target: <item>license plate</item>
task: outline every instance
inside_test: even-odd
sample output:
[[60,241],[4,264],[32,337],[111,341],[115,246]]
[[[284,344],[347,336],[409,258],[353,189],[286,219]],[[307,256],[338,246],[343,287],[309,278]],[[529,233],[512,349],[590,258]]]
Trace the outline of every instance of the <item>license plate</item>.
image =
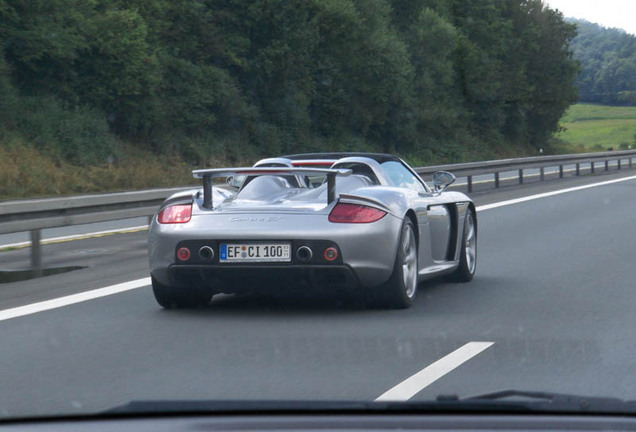
[[272,243],[260,244],[221,244],[220,253],[220,263],[235,262],[291,262],[291,245],[288,243]]

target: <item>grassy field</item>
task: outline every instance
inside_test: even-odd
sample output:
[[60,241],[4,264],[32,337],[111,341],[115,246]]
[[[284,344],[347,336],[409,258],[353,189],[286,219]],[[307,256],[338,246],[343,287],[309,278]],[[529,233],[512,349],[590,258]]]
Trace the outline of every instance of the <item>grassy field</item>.
[[561,120],[561,124],[566,130],[557,134],[557,138],[575,148],[585,151],[592,151],[605,150],[609,148],[620,149],[636,148],[636,107],[620,107],[586,104],[576,104],[569,109]]

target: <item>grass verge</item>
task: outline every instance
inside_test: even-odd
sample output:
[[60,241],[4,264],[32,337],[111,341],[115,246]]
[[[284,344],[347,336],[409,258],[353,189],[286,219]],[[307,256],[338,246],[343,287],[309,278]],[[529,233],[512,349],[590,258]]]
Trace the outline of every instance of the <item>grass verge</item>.
[[[19,142],[0,145],[0,200],[16,199],[31,197],[61,196],[88,193],[100,193],[152,188],[185,186],[199,183],[192,177],[191,170],[199,167],[186,164],[178,155],[155,155],[148,151],[140,150],[128,145],[122,145],[119,160],[97,166],[83,166],[61,161],[37,150],[32,146]],[[218,160],[211,163],[222,166],[226,161]]]

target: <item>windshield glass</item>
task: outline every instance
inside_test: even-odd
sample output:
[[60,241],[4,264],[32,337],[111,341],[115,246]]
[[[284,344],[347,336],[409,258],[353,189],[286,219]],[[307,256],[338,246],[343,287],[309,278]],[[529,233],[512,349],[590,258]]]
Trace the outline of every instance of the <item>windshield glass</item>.
[[636,400],[635,266],[636,178],[636,1],[589,2],[561,0],[89,0],[0,0],[0,419],[96,413],[135,401],[271,401],[437,402],[438,395],[465,397],[509,390],[502,399],[536,401],[539,392]]
[[394,185],[399,187],[412,189],[421,192],[425,192],[426,190],[421,180],[407,169],[402,163],[394,161],[388,161],[381,164]]

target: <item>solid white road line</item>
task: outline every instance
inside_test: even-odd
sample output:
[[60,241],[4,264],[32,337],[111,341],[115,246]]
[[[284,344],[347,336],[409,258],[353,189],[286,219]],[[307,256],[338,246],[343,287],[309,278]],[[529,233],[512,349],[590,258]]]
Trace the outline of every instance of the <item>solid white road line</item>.
[[470,342],[435,362],[408,378],[378,397],[375,401],[404,401],[408,400],[425,388],[494,344],[494,342]]
[[0,321],[3,321],[36,313],[66,306],[91,300],[147,286],[151,283],[150,278],[148,277],[93,290],[58,298],[0,311]]
[[477,206],[476,209],[478,212],[515,204],[553,196],[597,187],[617,183],[635,180],[636,176],[622,178],[586,185],[580,186],[544,193],[494,203],[480,206]]
[[[64,236],[42,239],[40,244],[49,244],[82,239],[105,236],[115,234],[131,233],[146,230],[150,227],[147,225],[109,230],[76,234]],[[27,247],[31,245],[31,241],[24,241],[15,243],[0,245],[0,250],[8,248],[14,248]]]

